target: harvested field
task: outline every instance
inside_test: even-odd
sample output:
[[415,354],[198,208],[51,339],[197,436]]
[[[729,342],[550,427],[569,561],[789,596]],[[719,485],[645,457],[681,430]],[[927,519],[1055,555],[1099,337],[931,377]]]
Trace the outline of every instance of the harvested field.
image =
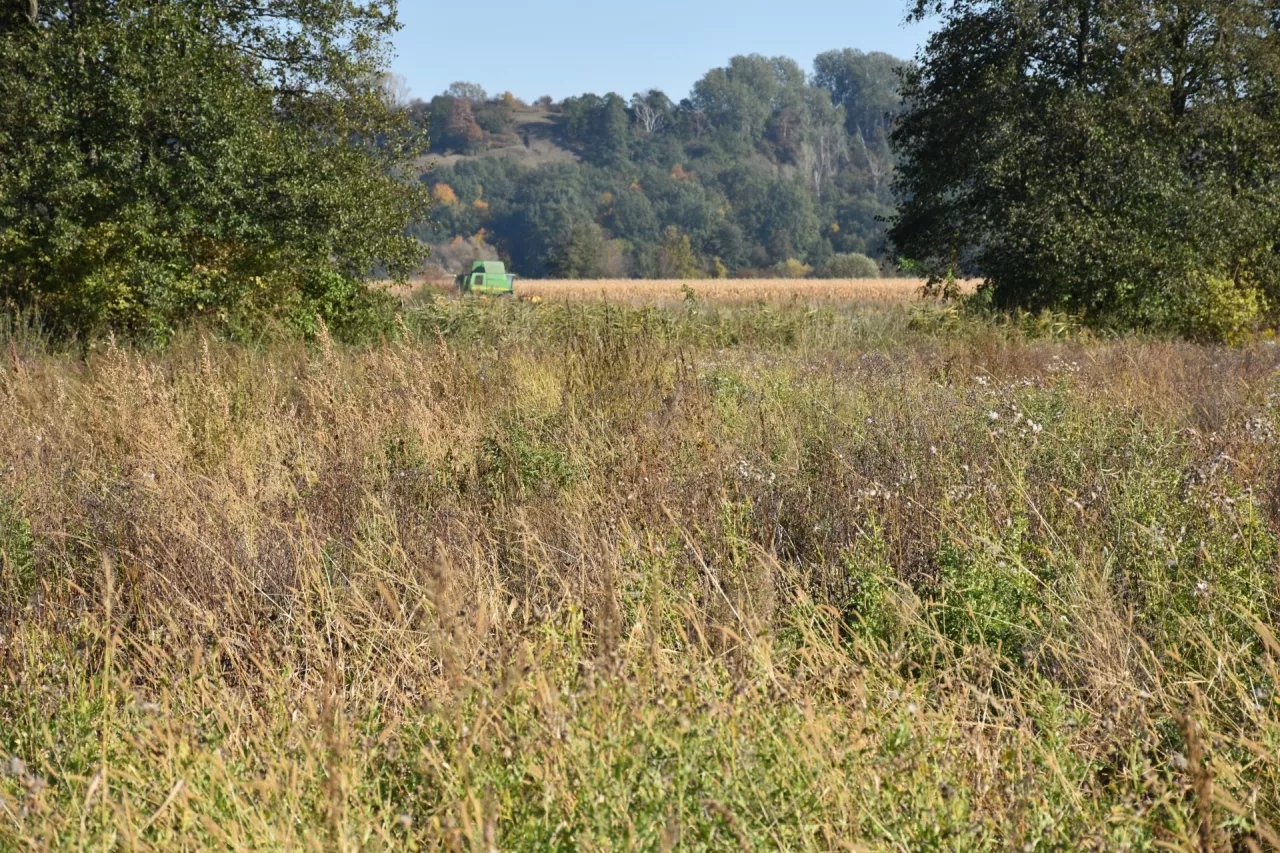
[[[859,279],[837,280],[802,279],[660,280],[521,280],[517,282],[517,292],[523,298],[565,301],[603,300],[633,303],[657,303],[683,300],[687,286],[700,298],[720,302],[785,301],[794,299],[804,301],[876,301],[901,302],[921,300],[925,282],[921,279]],[[965,285],[969,291],[977,285],[973,283]]]
[[[839,302],[857,301],[902,303],[922,300],[925,280],[912,278],[883,279],[789,279],[667,280],[619,279],[542,280],[517,279],[516,291],[519,298],[566,302],[607,301],[634,304],[662,304],[684,301],[686,285],[701,299],[724,303],[802,301]],[[426,289],[442,292],[455,292],[452,281],[417,279],[401,285],[383,283],[390,292],[403,298]],[[961,284],[962,292],[970,293],[977,289],[978,281],[966,281]]]

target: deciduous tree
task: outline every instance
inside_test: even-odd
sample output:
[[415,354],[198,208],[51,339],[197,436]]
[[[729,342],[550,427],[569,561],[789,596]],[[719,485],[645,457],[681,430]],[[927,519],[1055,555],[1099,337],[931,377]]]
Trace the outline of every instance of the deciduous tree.
[[407,273],[421,258],[420,244],[405,235],[406,226],[424,212],[427,192],[396,177],[421,149],[408,130],[411,115],[388,98],[383,84],[390,37],[397,27],[393,2],[333,0],[198,0],[173,4],[138,0],[46,0],[40,4],[0,3],[0,303],[37,313],[49,330],[83,335],[110,328],[160,338],[194,317],[239,329],[273,316],[307,327],[320,313],[336,328],[352,325],[372,301],[361,280],[375,269]]
[[1273,4],[1244,0],[1076,0],[1026,3],[1021,0],[919,1],[913,12],[918,19],[940,10],[941,23],[906,82],[907,112],[892,135],[902,159],[896,187],[902,206],[890,232],[900,251],[942,273],[954,260],[987,278],[998,304],[1067,309],[1114,322],[1160,326],[1194,334],[1202,332],[1186,319],[1215,313],[1215,303],[1237,318],[1235,306],[1275,304],[1280,295],[1280,28]]

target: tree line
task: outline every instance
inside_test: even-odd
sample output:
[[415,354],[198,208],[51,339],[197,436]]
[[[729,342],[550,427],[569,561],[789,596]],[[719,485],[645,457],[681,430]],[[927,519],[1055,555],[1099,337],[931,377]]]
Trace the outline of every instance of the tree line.
[[[821,54],[808,74],[793,59],[743,55],[708,73],[678,102],[656,89],[624,97],[590,94],[525,106],[508,93],[491,98],[476,85],[460,83],[428,102],[416,101],[409,109],[431,137],[434,154],[471,156],[424,173],[437,202],[431,221],[414,231],[456,263],[485,251],[502,255],[523,275],[537,277],[681,277],[756,274],[876,274],[879,268],[860,254],[892,260],[884,239],[885,221],[893,212],[890,178],[894,161],[887,134],[902,104],[897,90],[905,63],[886,54],[843,50]],[[574,156],[533,167],[505,153],[529,144],[530,133]]]
[[[387,79],[397,25],[395,0],[0,0],[0,304],[48,334],[84,340],[111,330],[162,341],[183,324],[200,323],[245,336],[278,326],[357,337],[389,321],[388,302],[368,281],[418,272],[431,243],[442,257],[500,251],[526,276],[654,276],[856,274],[871,262],[922,272],[940,285],[964,275],[987,282],[974,305],[1069,312],[1097,325],[1229,340],[1275,325],[1280,309],[1280,6],[1261,0],[910,0],[908,14],[935,27],[914,63],[848,50],[819,55],[809,73],[790,59],[743,55],[708,73],[678,103],[663,93],[589,95],[529,105],[461,83],[430,102],[410,102]],[[523,147],[539,157],[479,156]],[[445,164],[423,172],[432,152]]]

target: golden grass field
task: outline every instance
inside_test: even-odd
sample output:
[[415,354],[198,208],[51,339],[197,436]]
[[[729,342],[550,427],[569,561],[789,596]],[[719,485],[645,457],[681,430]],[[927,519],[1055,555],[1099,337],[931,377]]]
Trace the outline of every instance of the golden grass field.
[[544,300],[578,301],[583,300],[602,300],[632,302],[653,302],[676,301],[683,299],[686,285],[700,298],[729,302],[805,300],[842,301],[860,300],[881,301],[911,301],[921,298],[925,281],[918,279],[862,279],[840,280],[790,279],[666,280],[517,280],[517,295],[526,298],[539,297]]
[[[925,280],[910,278],[892,279],[783,279],[667,280],[607,279],[549,280],[517,279],[515,292],[520,298],[547,301],[610,301],[637,304],[683,301],[686,284],[699,298],[719,302],[832,301],[910,302],[922,299]],[[453,290],[452,282],[432,282],[428,285],[436,289]],[[961,283],[962,290],[967,293],[977,289],[975,281]],[[409,291],[417,290],[423,285],[419,282],[410,287]],[[403,287],[394,292],[405,292]]]

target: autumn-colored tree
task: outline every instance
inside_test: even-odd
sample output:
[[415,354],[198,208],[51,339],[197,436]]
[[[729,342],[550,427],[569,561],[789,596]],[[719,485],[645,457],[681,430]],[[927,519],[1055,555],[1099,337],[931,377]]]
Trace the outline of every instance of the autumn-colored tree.
[[472,151],[484,141],[484,133],[475,118],[470,101],[458,98],[452,102],[451,114],[446,127],[446,133],[449,145],[457,150],[467,152]]
[[432,197],[439,203],[445,205],[451,205],[456,203],[458,199],[456,193],[450,185],[446,183],[436,183],[432,190]]

